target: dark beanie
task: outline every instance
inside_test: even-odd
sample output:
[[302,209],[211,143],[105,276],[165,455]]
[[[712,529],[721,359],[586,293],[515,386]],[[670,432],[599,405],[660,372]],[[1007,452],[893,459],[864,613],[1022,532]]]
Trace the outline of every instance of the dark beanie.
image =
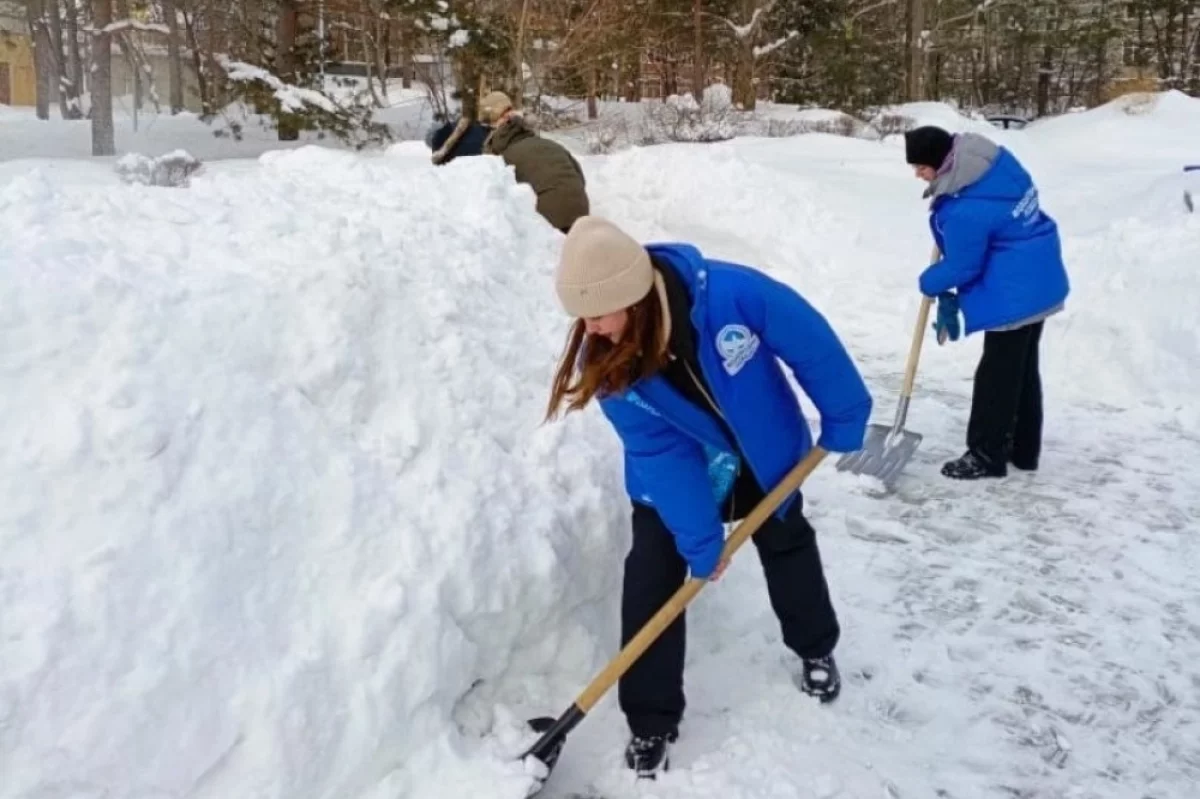
[[953,144],[953,136],[945,130],[935,126],[922,126],[906,132],[905,137],[906,161],[912,165],[928,166],[935,169],[939,169],[951,151]]

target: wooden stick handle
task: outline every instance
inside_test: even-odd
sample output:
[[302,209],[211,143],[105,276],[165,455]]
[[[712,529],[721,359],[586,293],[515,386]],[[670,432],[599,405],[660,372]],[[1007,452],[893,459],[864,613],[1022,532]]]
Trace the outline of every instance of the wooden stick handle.
[[[905,375],[901,393],[901,398],[910,398],[912,394],[921,348],[925,335],[933,300],[923,295],[908,357]],[[935,243],[931,255],[931,263],[936,262],[940,255],[939,249]]]
[[908,357],[903,385],[901,391],[901,398],[907,398],[911,397],[914,385],[921,347],[924,339],[932,304],[932,299],[922,295],[920,307]]
[[[575,703],[582,712],[588,712],[620,678],[658,637],[684,610],[709,580],[689,578],[662,607],[621,650],[579,696]],[[727,539],[722,552],[721,560],[728,560],[758,529],[790,494],[796,491],[826,455],[826,451],[818,447],[814,447],[745,518]]]

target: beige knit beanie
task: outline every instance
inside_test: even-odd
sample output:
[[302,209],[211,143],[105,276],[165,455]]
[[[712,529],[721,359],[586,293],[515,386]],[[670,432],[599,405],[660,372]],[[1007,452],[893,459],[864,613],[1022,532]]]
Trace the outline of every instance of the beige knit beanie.
[[655,283],[654,271],[648,254],[644,247],[609,221],[596,216],[582,216],[574,223],[566,237],[555,274],[555,289],[566,313],[578,318],[591,318],[607,315],[634,305],[650,292]]
[[513,109],[512,100],[502,91],[492,91],[481,99],[478,104],[478,114],[479,121],[485,124],[493,124],[507,111]]

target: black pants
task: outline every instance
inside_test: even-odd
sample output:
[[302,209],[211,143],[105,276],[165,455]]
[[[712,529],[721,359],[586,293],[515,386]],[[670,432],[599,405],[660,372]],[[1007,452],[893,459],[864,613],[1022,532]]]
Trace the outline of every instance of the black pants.
[[1044,322],[1038,322],[1015,330],[985,333],[982,357],[976,370],[971,410],[967,434],[967,447],[999,470],[1004,469],[1010,459],[1019,466],[1027,468],[1036,467],[1040,453],[1043,421],[1042,393],[1038,352]]
[[[829,595],[813,528],[802,513],[802,498],[798,497],[783,521],[772,516],[752,537],[764,571],[770,602],[780,622],[784,643],[802,657],[821,657],[833,652],[841,631]],[[664,735],[676,730],[684,712],[685,613],[680,615],[632,666],[618,683],[618,700],[634,736]],[[627,643],[685,581],[688,570],[670,532],[654,509],[634,502],[632,517],[632,546],[626,558],[622,600],[622,644]]]

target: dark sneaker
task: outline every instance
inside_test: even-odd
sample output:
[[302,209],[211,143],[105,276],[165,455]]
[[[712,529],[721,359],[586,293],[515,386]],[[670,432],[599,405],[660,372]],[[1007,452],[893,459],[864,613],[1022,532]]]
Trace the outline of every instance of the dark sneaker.
[[639,778],[654,779],[658,772],[669,770],[669,745],[677,740],[677,732],[664,736],[633,736],[625,749],[625,760],[627,767],[635,771]]
[[973,452],[968,451],[962,457],[945,463],[940,471],[942,475],[952,479],[963,480],[972,480],[984,478],[992,478],[1005,477],[1007,473],[1006,464],[996,465]]
[[833,655],[829,655],[821,658],[802,659],[803,671],[800,684],[800,688],[804,693],[819,699],[823,703],[831,702],[840,694],[840,675]]

